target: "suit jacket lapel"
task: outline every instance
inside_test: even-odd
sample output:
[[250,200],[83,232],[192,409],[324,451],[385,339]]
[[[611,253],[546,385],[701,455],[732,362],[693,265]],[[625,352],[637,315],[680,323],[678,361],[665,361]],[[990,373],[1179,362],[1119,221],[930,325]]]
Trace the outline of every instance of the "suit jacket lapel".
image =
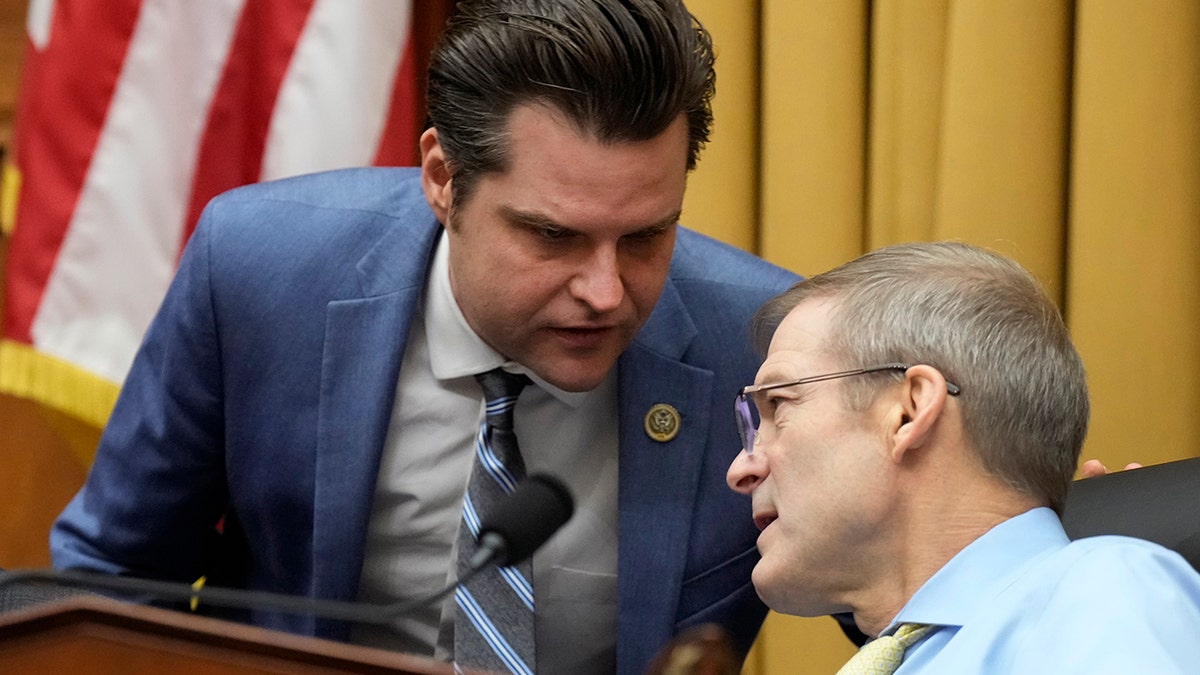
[[[426,209],[424,216],[403,217],[356,266],[364,297],[330,302],[327,307],[324,356],[322,362],[314,504],[313,561],[313,586],[324,598],[354,599],[360,576],[372,499],[392,409],[401,361],[411,319],[420,304],[433,248],[441,229]],[[336,637],[345,633],[345,626],[323,620],[317,633]],[[404,227],[400,222],[429,222],[427,228]]]
[[[620,425],[618,656],[618,672],[625,672],[630,664],[645,663],[653,656],[655,645],[665,644],[674,625],[686,561],[694,504],[708,438],[713,374],[709,371],[689,366],[680,360],[696,334],[696,327],[672,284],[668,283],[652,316],[635,341],[619,361]],[[679,412],[680,432],[666,443],[653,440],[645,430],[645,417],[652,407],[663,402]]]

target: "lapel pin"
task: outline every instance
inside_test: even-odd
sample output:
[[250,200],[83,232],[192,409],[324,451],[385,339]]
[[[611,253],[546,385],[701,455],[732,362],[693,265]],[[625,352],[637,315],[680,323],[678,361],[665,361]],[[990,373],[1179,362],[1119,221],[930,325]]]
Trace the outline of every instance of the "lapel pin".
[[679,412],[673,406],[663,403],[657,403],[650,408],[644,419],[644,428],[648,436],[655,441],[664,443],[670,441],[678,435],[681,424],[681,418]]

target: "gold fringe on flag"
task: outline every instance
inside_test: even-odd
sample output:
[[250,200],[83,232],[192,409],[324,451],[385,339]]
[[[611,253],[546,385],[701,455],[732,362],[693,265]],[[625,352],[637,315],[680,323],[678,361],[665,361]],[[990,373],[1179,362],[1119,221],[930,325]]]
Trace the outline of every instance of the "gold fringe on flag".
[[6,236],[11,236],[15,226],[17,205],[22,176],[20,170],[13,164],[5,163],[0,174],[0,233]]
[[[96,429],[102,428],[107,422],[119,394],[119,386],[52,356],[39,352],[31,346],[9,340],[1,340],[0,345],[0,392],[34,401]],[[81,457],[86,461],[90,464],[90,457]]]

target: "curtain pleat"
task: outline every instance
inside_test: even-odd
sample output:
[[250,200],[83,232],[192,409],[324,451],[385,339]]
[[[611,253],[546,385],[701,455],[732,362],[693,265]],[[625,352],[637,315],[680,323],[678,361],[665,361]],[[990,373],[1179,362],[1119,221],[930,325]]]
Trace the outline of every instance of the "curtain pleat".
[[1129,461],[1154,463],[1200,455],[1200,264],[1200,3],[1188,0],[1146,2],[1080,1],[1076,18],[1076,58],[1074,83],[1069,235],[1065,252],[1068,271],[1067,312],[1071,328],[1088,369],[1094,409],[1085,456],[1096,456],[1118,467]]

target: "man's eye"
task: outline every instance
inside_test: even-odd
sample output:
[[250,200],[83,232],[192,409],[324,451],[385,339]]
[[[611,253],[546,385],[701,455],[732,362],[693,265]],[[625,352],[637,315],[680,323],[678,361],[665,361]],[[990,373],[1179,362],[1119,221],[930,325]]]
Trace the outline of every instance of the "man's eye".
[[633,243],[643,243],[655,241],[664,235],[667,231],[667,227],[655,227],[642,230],[627,235],[623,238]]
[[539,226],[535,231],[540,237],[549,241],[562,241],[571,237],[573,233],[569,230],[562,228],[550,226]]
[[773,417],[783,408],[796,403],[799,399],[795,395],[782,394],[769,397],[766,403],[766,408],[763,409],[764,416],[769,414]]
[[759,411],[761,417],[765,419],[772,417],[774,411],[776,406],[776,398],[768,394],[757,397],[755,403]]

